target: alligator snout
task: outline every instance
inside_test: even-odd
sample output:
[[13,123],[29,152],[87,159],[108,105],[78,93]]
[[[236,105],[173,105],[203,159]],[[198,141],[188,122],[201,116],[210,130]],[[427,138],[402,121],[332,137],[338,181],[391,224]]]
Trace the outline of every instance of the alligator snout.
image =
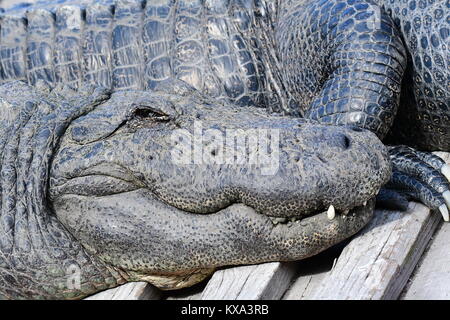
[[[71,134],[62,145],[56,157],[54,172],[58,178],[53,180],[52,195],[76,192],[84,196],[86,191],[80,191],[79,183],[90,181],[92,195],[105,196],[143,188],[153,193],[157,198],[173,207],[190,213],[207,214],[216,212],[236,203],[242,203],[262,214],[274,217],[302,217],[333,205],[335,209],[345,211],[363,204],[374,196],[391,175],[387,152],[376,136],[368,131],[320,124],[299,119],[277,116],[270,116],[256,109],[237,110],[231,106],[212,106],[185,99],[173,106],[170,102],[155,98],[150,94],[134,97],[147,112],[134,112],[117,121],[117,127],[112,126],[108,128],[111,132],[99,132],[98,115],[106,110],[111,111],[112,102],[105,104],[89,115],[76,121],[69,130]],[[91,138],[84,137],[85,143],[80,143],[79,131]],[[91,126],[91,119],[96,119],[95,126]],[[135,106],[136,102],[131,99],[130,105]],[[118,97],[113,95],[112,101]]]

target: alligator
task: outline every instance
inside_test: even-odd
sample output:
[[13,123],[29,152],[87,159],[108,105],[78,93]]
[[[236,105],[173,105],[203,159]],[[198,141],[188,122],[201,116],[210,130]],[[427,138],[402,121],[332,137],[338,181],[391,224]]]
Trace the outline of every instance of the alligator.
[[[221,266],[301,259],[315,254],[351,236],[361,229],[372,217],[375,196],[391,174],[390,159],[387,149],[375,135],[367,130],[321,124],[306,119],[267,114],[263,109],[254,107],[242,108],[232,104],[220,104],[181,82],[157,86],[153,91],[127,90],[110,93],[108,89],[88,86],[76,91],[67,87],[50,90],[44,85],[32,87],[21,81],[7,83],[0,87],[2,107],[0,113],[1,187],[0,298],[76,299],[128,281],[147,281],[162,289],[177,289],[199,282]],[[276,141],[278,169],[267,174],[264,161],[227,162],[207,160],[183,164],[174,160],[173,150],[185,150],[198,120],[204,129],[223,133],[236,129],[236,139],[250,135],[249,130],[270,130],[267,134],[280,135]],[[206,150],[214,158],[220,155],[216,146]],[[350,187],[355,197],[346,197]]]
[[[63,223],[66,236],[80,243],[88,260],[99,269],[106,268],[116,281],[146,280],[167,289],[190,285],[204,279],[216,266],[300,259],[318,252],[356,232],[368,221],[375,195],[384,184],[378,199],[387,204],[404,206],[407,199],[416,199],[439,211],[447,222],[450,203],[450,167],[428,151],[450,151],[448,40],[449,32],[449,1],[335,0],[229,0],[162,0],[158,1],[104,0],[91,4],[87,1],[62,0],[54,4],[42,0],[31,7],[18,6],[6,10],[0,18],[0,78],[7,88],[0,96],[5,99],[16,87],[41,99],[63,99],[58,92],[45,97],[14,80],[73,96],[69,89],[59,90],[62,83],[82,93],[87,82],[114,91],[109,108],[116,110],[137,92],[153,101],[177,101],[172,105],[183,104],[179,91],[173,94],[174,78],[189,85],[190,111],[215,119],[214,128],[258,126],[259,120],[245,120],[259,108],[277,119],[264,123],[285,130],[294,120],[302,122],[302,133],[312,131],[321,137],[310,138],[320,147],[304,157],[320,159],[306,170],[302,161],[302,179],[310,177],[316,179],[306,185],[294,183],[279,172],[267,181],[252,174],[252,192],[237,191],[234,183],[245,186],[250,183],[235,175],[218,176],[235,187],[216,190],[218,172],[207,168],[208,178],[189,170],[172,168],[166,158],[159,174],[146,164],[136,179],[127,172],[137,160],[129,159],[118,165],[97,163],[97,152],[111,161],[116,153],[102,150],[104,143],[98,143],[95,151],[89,142],[114,139],[130,126],[126,120],[101,108],[100,115],[93,109],[86,118],[75,119],[89,123],[67,131],[53,147],[55,155],[46,154],[50,173],[41,173],[40,182],[50,179],[48,209],[43,202],[34,210],[48,212],[45,217],[58,217],[54,224]],[[79,297],[108,282],[104,279],[82,283],[91,290],[38,290],[28,282],[21,284],[9,277],[4,282],[3,296]],[[154,229],[138,214],[143,203],[161,212],[190,217],[179,220],[193,228],[181,228],[162,218]],[[175,113],[137,111],[134,131],[144,126],[141,118],[154,117],[168,125]],[[366,138],[365,149],[347,164],[338,151],[355,147],[355,134]],[[165,239],[152,255],[143,257],[148,232],[141,225],[151,228],[153,239]],[[383,156],[366,158],[367,150],[380,150],[379,144],[369,130],[388,146],[389,164],[384,163]],[[128,157],[143,158],[129,144],[116,142]],[[239,215],[240,219],[201,224],[213,213],[213,217]],[[282,139],[296,153],[303,154],[305,137],[301,135],[297,145]],[[259,227],[260,212],[270,217],[269,230]],[[279,228],[285,237],[274,246],[270,239],[278,235],[272,228]],[[13,212],[16,205],[8,193],[5,204]],[[125,212],[126,221],[106,223]],[[301,205],[292,199],[300,194],[307,201]],[[290,218],[298,221],[298,229],[289,229]],[[40,293],[18,293],[22,288],[32,288]],[[345,220],[345,229],[328,226]],[[367,168],[361,174],[360,157],[365,159]],[[317,175],[318,168],[325,164],[329,170]],[[282,160],[279,168],[289,168],[289,161]],[[230,121],[222,105],[235,115]],[[14,220],[2,218],[10,230]],[[87,212],[90,218],[81,217],[73,212]],[[317,178],[331,175],[333,183]],[[315,223],[305,221],[312,213]],[[146,181],[147,169],[154,175]],[[152,148],[161,148],[160,143],[152,143]],[[362,180],[358,173],[374,181]],[[104,118],[113,117],[114,125]],[[12,165],[3,169],[11,173]],[[133,209],[124,208],[124,201]],[[11,239],[5,247],[11,249]]]

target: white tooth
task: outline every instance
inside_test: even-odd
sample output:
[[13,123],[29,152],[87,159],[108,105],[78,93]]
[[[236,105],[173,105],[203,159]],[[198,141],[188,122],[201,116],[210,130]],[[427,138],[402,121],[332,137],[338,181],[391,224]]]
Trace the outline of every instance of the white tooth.
[[439,207],[439,211],[440,211],[443,217],[446,222],[450,221],[449,212],[446,206],[446,204],[444,204]]
[[441,169],[441,173],[446,177],[449,182],[450,180],[450,165],[446,164],[444,164]]
[[335,218],[335,209],[333,205],[330,205],[330,206],[327,211],[327,215],[328,219],[332,220],[333,219]]
[[449,191],[445,191],[442,195],[446,203],[448,208],[450,209],[450,191],[448,190]]
[[366,206],[367,205],[367,201],[366,200],[363,204],[363,206]]

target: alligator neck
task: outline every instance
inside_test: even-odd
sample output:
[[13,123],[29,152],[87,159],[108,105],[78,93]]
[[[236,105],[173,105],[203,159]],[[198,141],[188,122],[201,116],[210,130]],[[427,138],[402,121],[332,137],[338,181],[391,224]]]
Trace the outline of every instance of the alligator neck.
[[2,127],[0,133],[0,298],[79,298],[124,281],[121,275],[87,255],[80,243],[73,237],[55,217],[47,200],[50,167],[53,153],[70,122],[81,115],[93,109],[98,101],[98,97],[83,99],[79,99],[80,106],[75,106],[63,101],[55,101],[22,82],[14,82],[1,86],[0,95],[4,100],[0,120]]
[[103,264],[93,259],[85,253],[84,249],[60,224],[55,217],[44,217],[38,213],[30,215],[25,215],[20,221],[15,220],[13,226],[11,217],[2,214],[2,225],[0,259],[0,299],[79,299],[104,289],[111,288],[125,281],[118,272],[109,269]]

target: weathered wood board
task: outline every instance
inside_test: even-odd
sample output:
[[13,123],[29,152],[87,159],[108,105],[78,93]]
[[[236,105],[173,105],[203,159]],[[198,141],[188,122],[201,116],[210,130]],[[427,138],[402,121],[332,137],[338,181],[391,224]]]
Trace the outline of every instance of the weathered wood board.
[[401,299],[410,300],[428,299],[439,300],[446,300],[450,299],[450,256],[449,252],[450,236],[450,223],[443,223],[433,239],[430,247],[426,253],[423,256],[416,270],[410,280],[410,283]]
[[408,211],[404,212],[377,210],[374,218],[366,228],[346,246],[333,269],[322,281],[310,298],[317,299],[397,299],[401,292],[428,242],[441,219],[439,214],[431,213],[428,208],[420,204],[411,202]]
[[167,292],[165,296],[163,296],[163,299],[170,300],[200,300],[204,286],[200,287],[202,288],[195,288],[192,290],[188,290],[184,289],[173,291]]
[[[414,273],[409,282],[409,284],[405,290],[405,294],[400,298],[405,299],[450,299],[450,256],[448,252],[448,248],[450,241],[450,223],[443,223],[440,228],[436,233],[427,252],[422,257]],[[441,157],[450,165],[450,153],[435,152]]]
[[85,300],[156,300],[160,299],[161,295],[161,291],[155,287],[145,282],[130,282],[115,288],[103,291],[91,296],[86,298]]
[[[311,298],[322,299],[397,299],[400,295],[433,234],[442,219],[440,213],[432,212],[421,204],[411,202],[407,212],[398,212],[382,210],[377,210],[374,218],[366,228],[344,249],[333,270],[321,280],[321,284],[311,296]],[[450,163],[450,153],[436,153],[449,163]]]
[[304,260],[298,261],[296,264],[297,273],[293,281],[281,299],[285,300],[305,300],[310,299],[320,283],[332,269],[336,261],[345,245],[345,244],[340,244],[317,255]]
[[224,299],[235,300],[273,300],[280,299],[289,286],[295,274],[295,263],[287,263],[273,262],[258,265],[242,266],[231,268],[223,269],[216,272],[208,283],[201,296],[201,300],[220,300]]

